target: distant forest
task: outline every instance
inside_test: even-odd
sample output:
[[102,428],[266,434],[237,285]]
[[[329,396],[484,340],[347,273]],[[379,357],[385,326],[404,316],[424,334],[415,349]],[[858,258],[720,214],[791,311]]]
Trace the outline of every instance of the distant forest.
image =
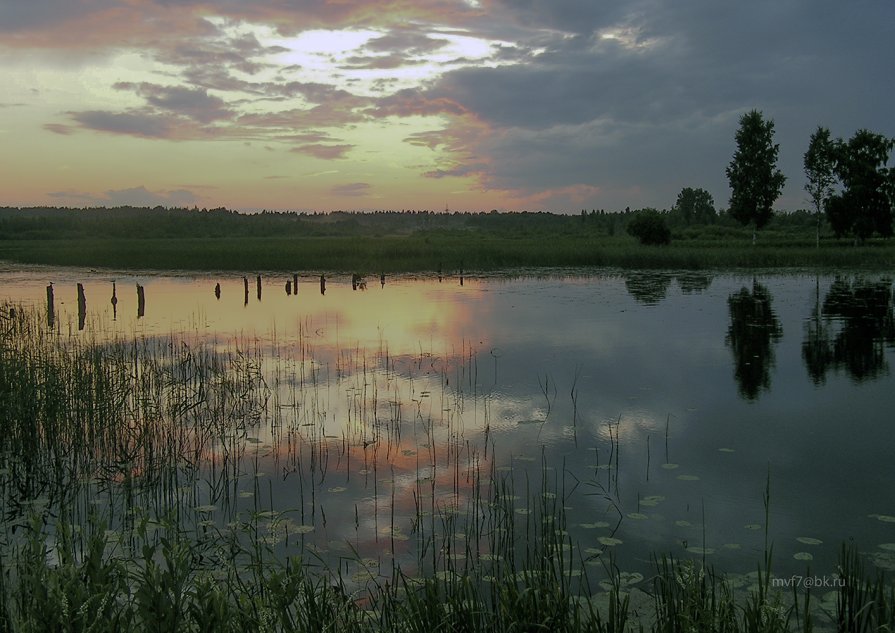
[[[241,213],[223,208],[209,209],[116,207],[108,208],[0,207],[0,240],[37,240],[91,238],[151,238],[300,237],[409,235],[423,232],[452,233],[476,232],[510,237],[542,234],[611,236],[625,234],[627,225],[641,213],[658,213],[653,209],[615,211],[585,210],[573,215],[542,212],[484,212],[480,213],[413,211],[346,212],[315,213],[279,212]],[[675,207],[668,211],[660,211],[676,239],[742,237],[744,232],[738,222],[725,213],[712,212],[695,218]],[[764,231],[802,232],[815,226],[816,217],[807,211],[775,214]]]

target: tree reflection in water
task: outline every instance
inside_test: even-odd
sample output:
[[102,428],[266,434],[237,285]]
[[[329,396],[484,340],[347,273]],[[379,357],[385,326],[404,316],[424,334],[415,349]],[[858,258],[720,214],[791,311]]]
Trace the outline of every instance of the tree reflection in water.
[[667,273],[661,272],[631,272],[625,275],[625,285],[628,292],[634,299],[643,304],[648,305],[654,305],[665,299],[669,287],[672,281],[673,276]]
[[856,382],[873,379],[888,374],[888,365],[885,355],[885,346],[895,344],[895,315],[893,311],[892,280],[870,281],[860,278],[848,279],[838,276],[832,284],[822,305],[817,305],[808,323],[805,340],[802,345],[802,355],[809,375],[816,384],[823,384],[829,371],[844,371]]
[[741,396],[749,400],[755,400],[762,390],[770,389],[770,370],[774,363],[774,353],[772,342],[778,341],[782,335],[782,329],[772,307],[772,295],[766,287],[753,280],[751,291],[745,287],[728,297],[730,324],[725,342],[731,347],[734,356],[735,376]]

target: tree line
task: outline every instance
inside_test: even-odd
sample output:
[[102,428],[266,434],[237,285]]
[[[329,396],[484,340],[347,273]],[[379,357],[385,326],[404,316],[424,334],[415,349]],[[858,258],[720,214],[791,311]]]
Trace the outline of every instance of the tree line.
[[[895,140],[861,128],[848,141],[832,138],[829,128],[819,126],[810,138],[803,160],[806,181],[805,188],[813,208],[817,246],[824,217],[837,237],[853,236],[856,242],[863,242],[874,235],[888,238],[893,235],[893,207],[895,203],[895,168],[888,165]],[[757,238],[757,231],[765,227],[774,215],[773,205],[780,195],[787,178],[777,167],[779,145],[774,142],[774,121],[765,119],[761,111],[753,110],[741,116],[735,138],[736,150],[725,171],[731,190],[728,215],[743,226],[753,226],[753,243]],[[711,195],[703,189],[684,188],[670,214],[651,209],[645,210],[627,226],[628,232],[645,244],[667,244],[672,236],[667,221],[683,221],[686,225],[713,222],[716,216]]]

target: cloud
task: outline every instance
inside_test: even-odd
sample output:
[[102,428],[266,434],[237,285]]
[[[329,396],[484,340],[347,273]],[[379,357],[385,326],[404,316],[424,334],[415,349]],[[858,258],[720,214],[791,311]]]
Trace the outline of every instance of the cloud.
[[343,159],[347,156],[345,155],[355,146],[350,144],[338,145],[309,144],[292,148],[290,151],[296,153],[301,153],[309,155],[322,160]]
[[148,105],[156,109],[186,116],[202,123],[210,123],[217,120],[229,118],[233,115],[226,107],[224,102],[221,98],[209,95],[205,89],[196,89],[180,86],[163,86],[146,82],[138,84],[119,82],[112,87],[119,90],[131,90],[145,99]]
[[122,206],[126,205],[137,206],[184,206],[195,203],[200,199],[193,193],[184,189],[154,192],[149,191],[143,186],[133,188],[107,191],[106,196],[113,206]]
[[69,191],[49,192],[48,196],[62,200],[66,204],[75,206],[79,205],[115,207],[119,206],[152,207],[158,206],[171,207],[183,207],[195,204],[200,201],[200,197],[186,189],[180,189],[165,191],[150,191],[142,186],[116,190],[110,190],[100,194]]
[[70,126],[62,124],[51,123],[43,124],[43,129],[54,133],[60,135],[71,135],[74,129]]
[[372,190],[372,186],[368,183],[362,182],[354,182],[356,183],[351,183],[333,186],[330,190],[330,192],[333,196],[342,197],[362,197],[367,195]]
[[130,112],[86,111],[70,113],[71,118],[84,128],[108,133],[138,136],[144,138],[170,138],[175,127],[174,122],[169,118],[154,113]]
[[[0,70],[25,58],[77,59],[101,66],[107,55],[138,52],[148,70],[114,85],[143,99],[139,107],[117,109],[85,92],[82,101],[60,107],[68,120],[46,122],[42,129],[60,136],[83,130],[148,139],[239,139],[328,160],[355,158],[339,131],[372,121],[386,124],[409,145],[432,149],[432,158],[414,168],[428,178],[464,178],[464,186],[501,194],[522,204],[585,204],[591,207],[670,206],[682,186],[705,187],[723,207],[728,190],[723,168],[730,159],[739,114],[756,107],[775,120],[781,167],[789,178],[780,206],[803,206],[801,154],[818,123],[846,138],[862,126],[895,137],[890,109],[895,89],[878,71],[888,52],[895,10],[891,0],[866,0],[860,9],[832,0],[764,0],[724,7],[711,0],[596,2],[589,0],[425,0],[293,1],[120,0],[0,0]],[[322,49],[301,57],[290,46],[309,30],[335,31],[364,29],[363,43],[335,55]],[[442,129],[409,134],[403,124],[421,117]],[[489,59],[457,43],[464,41],[492,47]],[[19,49],[39,52],[20,56]]]

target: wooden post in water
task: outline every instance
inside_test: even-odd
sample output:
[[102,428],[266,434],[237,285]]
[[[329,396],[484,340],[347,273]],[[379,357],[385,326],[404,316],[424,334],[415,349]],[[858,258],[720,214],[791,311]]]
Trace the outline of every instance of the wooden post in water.
[[358,275],[355,273],[353,273],[351,279],[352,286],[352,290],[356,291],[357,290],[358,282]]
[[144,288],[141,284],[136,284],[137,296],[138,304],[137,311],[137,315],[138,319],[145,317],[145,297]]
[[117,319],[117,306],[118,302],[116,288],[116,283],[117,282],[113,281],[113,290],[111,299],[111,303],[113,308],[113,321]]
[[47,300],[47,322],[49,327],[52,328],[55,322],[54,291],[52,281],[46,288]]
[[83,285],[81,283],[77,283],[78,318],[78,327],[79,331],[83,330],[85,326],[86,312],[86,299]]
[[246,276],[243,277],[244,285],[244,306],[248,305],[249,297],[249,284],[248,280]]
[[325,276],[321,273],[320,280],[320,291],[321,295],[325,295],[326,287],[326,283]]
[[217,300],[219,300],[221,295],[221,290],[220,283],[216,283],[214,291],[215,296]]
[[291,296],[292,294],[292,282],[291,280],[287,280],[285,284],[285,289],[287,296]]
[[382,274],[381,272],[380,278],[381,288],[384,288],[385,282],[385,276],[384,271]]
[[299,285],[298,274],[293,274],[293,294],[297,296],[298,294]]
[[262,295],[262,279],[260,274],[258,274],[256,280],[256,287],[257,297],[258,301],[261,301]]

